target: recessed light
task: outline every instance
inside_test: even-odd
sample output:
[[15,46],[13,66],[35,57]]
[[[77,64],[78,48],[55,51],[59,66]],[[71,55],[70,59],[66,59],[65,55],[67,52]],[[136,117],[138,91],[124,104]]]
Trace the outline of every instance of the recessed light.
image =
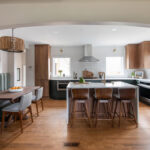
[[57,31],[52,32],[55,34],[59,34],[59,32]]
[[112,29],[113,33],[114,32],[118,30],[115,28]]

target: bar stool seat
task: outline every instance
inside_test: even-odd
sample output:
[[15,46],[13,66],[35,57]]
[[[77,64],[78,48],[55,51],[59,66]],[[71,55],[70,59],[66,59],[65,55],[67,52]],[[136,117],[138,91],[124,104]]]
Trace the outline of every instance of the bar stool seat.
[[[113,118],[115,118],[116,113],[119,118],[119,126],[120,128],[121,118],[122,117],[123,117],[127,120],[134,120],[137,127],[136,115],[135,117],[135,112],[133,104],[133,100],[135,99],[135,89],[131,88],[133,89],[120,89],[118,90],[118,94],[114,96],[116,100],[115,108]],[[119,115],[117,112],[118,104],[120,104],[119,107]]]
[[[79,118],[81,119],[85,119],[88,120],[89,127],[91,127],[91,122],[89,112],[88,106],[89,94],[89,89],[72,89],[71,92],[72,99],[71,106],[71,112],[70,121],[71,119],[70,125],[72,128],[73,122],[75,119],[80,119],[78,118],[74,116],[78,113],[82,113],[82,114],[84,113],[86,117]],[[81,111],[77,111],[75,110],[77,105],[78,103],[82,108],[82,110]]]
[[[112,95],[113,91],[112,88],[98,88],[100,89],[95,89],[95,100],[94,109],[93,107],[94,111],[92,111],[96,114],[94,116],[95,120],[95,126],[97,126],[97,121],[100,120],[112,120]],[[104,111],[102,114],[102,112],[100,113],[99,105],[102,105],[102,107]],[[99,118],[99,114],[101,114],[105,115],[105,118]],[[113,120],[112,122],[112,127],[113,125]]]

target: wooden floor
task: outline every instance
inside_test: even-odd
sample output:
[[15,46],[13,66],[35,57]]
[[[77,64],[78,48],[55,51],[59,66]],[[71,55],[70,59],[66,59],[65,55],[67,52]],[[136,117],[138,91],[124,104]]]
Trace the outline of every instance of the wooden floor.
[[[115,126],[116,127],[112,128],[110,123],[105,121],[99,123],[98,128],[89,128],[85,121],[79,121],[75,122],[73,128],[68,128],[66,124],[66,101],[45,100],[44,105],[45,103],[45,111],[41,112],[39,117],[34,116],[34,123],[31,123],[30,119],[24,121],[24,133],[22,134],[20,133],[19,122],[13,123],[9,127],[5,129],[4,134],[0,136],[0,150],[60,150],[64,149],[69,150],[125,150],[150,150],[150,106],[140,103],[140,120],[138,129],[132,122],[128,122],[122,121],[121,128],[117,127],[117,122],[115,122]],[[80,142],[80,145],[77,147],[64,147],[64,142]],[[34,112],[35,115],[35,109]]]

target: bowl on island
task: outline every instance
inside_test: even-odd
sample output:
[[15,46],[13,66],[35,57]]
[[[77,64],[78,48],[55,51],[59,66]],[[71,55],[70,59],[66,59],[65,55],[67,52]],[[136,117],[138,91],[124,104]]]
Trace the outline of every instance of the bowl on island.
[[23,88],[21,87],[12,87],[7,90],[10,92],[19,92],[23,91]]

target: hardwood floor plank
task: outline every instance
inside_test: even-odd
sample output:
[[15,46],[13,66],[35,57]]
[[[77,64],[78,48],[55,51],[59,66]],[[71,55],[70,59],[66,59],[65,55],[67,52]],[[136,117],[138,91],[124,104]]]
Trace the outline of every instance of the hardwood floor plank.
[[[111,121],[105,121],[99,122],[97,128],[89,128],[85,121],[79,121],[75,122],[73,128],[68,128],[66,122],[66,101],[44,100],[44,112],[40,106],[39,109],[40,117],[36,116],[35,106],[33,104],[33,113],[34,121],[32,124],[30,118],[23,121],[24,132],[25,133],[21,134],[19,125],[19,121],[10,125],[9,127],[4,129],[3,135],[0,135],[0,150],[51,150],[49,149],[56,150],[63,150],[61,149],[70,150],[98,150],[96,149],[105,150],[109,149],[114,150],[150,150],[150,141],[149,143],[150,135],[150,106],[140,103],[140,117],[139,126],[140,127],[136,128],[134,122],[121,120],[122,121],[120,129],[118,126],[118,122],[116,119],[114,128],[111,127]],[[63,144],[67,142],[78,142],[81,144],[77,147],[65,147]]]

